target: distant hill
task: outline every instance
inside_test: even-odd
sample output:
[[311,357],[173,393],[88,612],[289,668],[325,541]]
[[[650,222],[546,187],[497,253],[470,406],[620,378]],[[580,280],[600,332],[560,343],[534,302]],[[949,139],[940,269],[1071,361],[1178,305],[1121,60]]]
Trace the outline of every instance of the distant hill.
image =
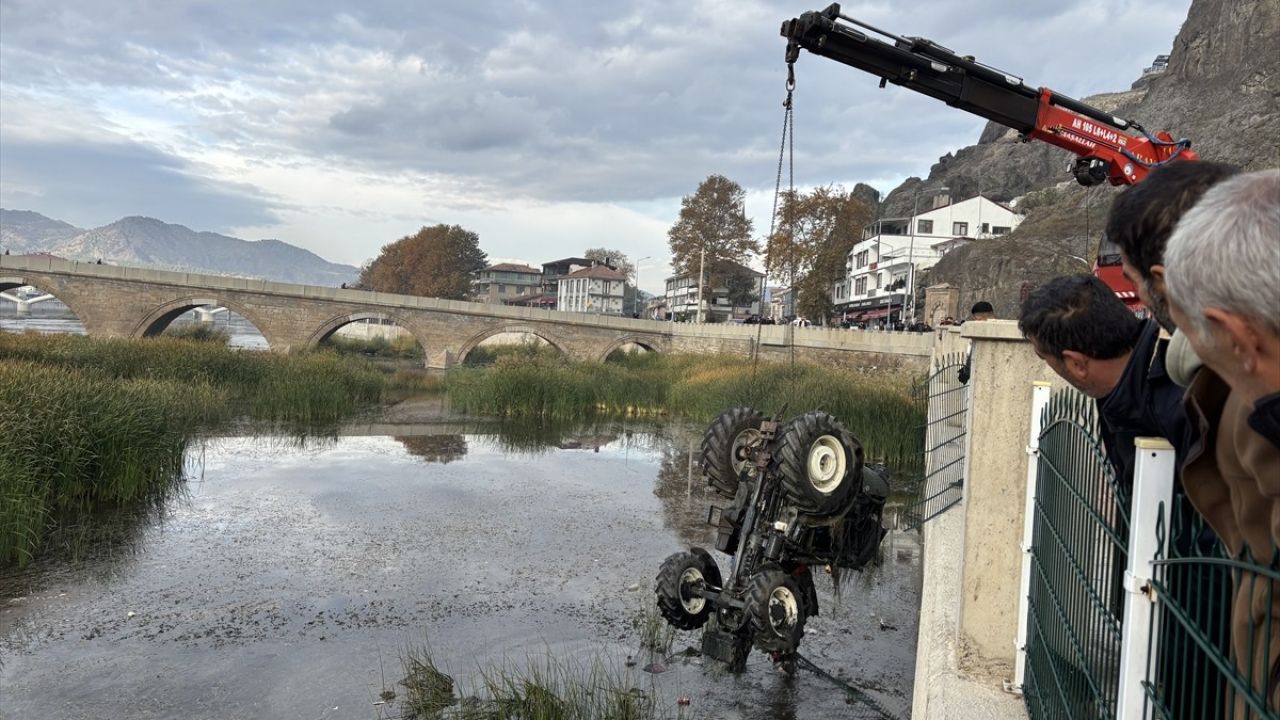
[[329,262],[309,251],[278,240],[248,241],[211,232],[196,232],[186,227],[144,217],[127,217],[105,226],[87,230],[29,211],[0,209],[0,245],[14,253],[47,252],[64,258],[170,270],[256,278],[295,283],[330,286],[354,282],[359,272],[357,267]]

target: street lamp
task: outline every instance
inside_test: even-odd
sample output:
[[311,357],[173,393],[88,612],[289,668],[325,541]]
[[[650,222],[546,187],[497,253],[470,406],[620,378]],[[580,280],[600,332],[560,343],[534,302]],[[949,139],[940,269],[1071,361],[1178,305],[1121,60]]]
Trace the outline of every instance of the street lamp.
[[640,273],[640,263],[644,261],[652,258],[652,256],[646,256],[636,260],[634,265],[635,281],[635,291],[633,305],[633,314],[639,315],[639,310],[638,306],[641,292],[639,281]]
[[[904,310],[907,304],[907,298],[910,297],[911,303],[911,319],[915,321],[915,296],[917,290],[915,284],[914,245],[918,210],[919,186],[916,187],[913,199],[913,211],[910,223],[910,234],[908,264],[908,285],[909,295],[904,291]],[[934,194],[943,191],[950,192],[950,188],[946,186],[940,186],[934,190]]]

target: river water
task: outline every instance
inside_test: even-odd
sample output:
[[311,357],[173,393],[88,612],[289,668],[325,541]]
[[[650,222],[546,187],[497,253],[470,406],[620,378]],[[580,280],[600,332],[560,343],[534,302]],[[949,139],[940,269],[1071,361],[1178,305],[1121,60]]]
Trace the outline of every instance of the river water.
[[[0,330],[15,332],[30,331],[53,334],[58,333],[85,334],[85,328],[79,319],[62,302],[52,299],[31,305],[29,314],[19,317],[14,303],[0,300]],[[227,345],[236,348],[259,350],[269,349],[266,339],[255,326],[237,313],[227,311],[216,314],[210,322],[212,326],[224,331],[228,337]],[[174,319],[169,327],[176,328],[197,323],[196,312],[192,310]]]
[[[483,428],[439,425],[353,427],[334,439],[303,441],[274,437],[204,438],[190,449],[183,492],[160,513],[133,520],[78,560],[49,560],[0,576],[0,718],[370,718],[399,716],[396,704],[377,705],[382,688],[403,691],[400,657],[407,647],[428,646],[438,666],[455,677],[464,695],[480,681],[479,669],[547,656],[613,667],[633,686],[652,692],[667,717],[773,720],[909,716],[920,583],[918,536],[893,530],[884,541],[882,562],[850,578],[836,601],[828,578],[818,577],[821,616],[811,619],[801,651],[815,663],[863,692],[853,696],[820,675],[803,671],[789,678],[756,651],[742,675],[726,675],[701,657],[662,657],[665,673],[643,671],[655,658],[642,650],[636,621],[652,598],[652,582],[662,558],[691,544],[711,546],[706,510],[711,498],[690,471],[689,450],[700,429],[677,425],[614,425],[518,438]],[[671,652],[699,645],[697,633],[679,633]]]

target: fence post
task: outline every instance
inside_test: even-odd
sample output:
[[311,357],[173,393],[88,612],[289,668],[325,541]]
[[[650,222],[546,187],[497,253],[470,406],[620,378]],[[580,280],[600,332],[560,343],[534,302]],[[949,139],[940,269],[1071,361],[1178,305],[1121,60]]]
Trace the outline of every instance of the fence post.
[[[1159,656],[1159,629],[1153,619],[1156,596],[1151,584],[1154,572],[1153,562],[1158,553],[1167,557],[1166,549],[1176,461],[1173,447],[1165,439],[1144,437],[1135,439],[1136,459],[1128,550],[1128,565],[1124,576],[1125,602],[1121,642],[1120,673],[1117,701],[1117,720],[1144,720],[1152,716],[1142,685],[1150,663]],[[1161,514],[1164,518],[1165,532],[1158,536],[1156,530]]]
[[1027,478],[1025,495],[1020,588],[1018,600],[1018,621],[1015,639],[1015,659],[1013,682],[1005,688],[1011,692],[1021,694],[1024,682],[1027,652],[1027,637],[1029,618],[1029,598],[1032,564],[1032,545],[1033,541],[1039,453],[1039,440],[1042,429],[1043,414],[1051,396],[1051,384],[1046,382],[1033,382],[1031,405],[1030,429],[1027,447]]

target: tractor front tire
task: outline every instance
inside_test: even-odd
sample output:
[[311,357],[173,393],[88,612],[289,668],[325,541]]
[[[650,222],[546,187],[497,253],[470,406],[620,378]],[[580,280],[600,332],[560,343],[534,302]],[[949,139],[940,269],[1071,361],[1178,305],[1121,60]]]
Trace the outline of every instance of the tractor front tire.
[[663,618],[674,627],[681,630],[690,630],[702,627],[713,612],[712,604],[700,593],[708,587],[721,588],[722,582],[718,567],[711,556],[704,552],[678,552],[668,557],[662,564],[656,579],[655,590],[658,608]]
[[746,600],[746,612],[750,618],[756,647],[765,652],[777,655],[786,655],[794,652],[798,649],[809,613],[809,599],[799,580],[776,565],[764,565],[751,578]]

